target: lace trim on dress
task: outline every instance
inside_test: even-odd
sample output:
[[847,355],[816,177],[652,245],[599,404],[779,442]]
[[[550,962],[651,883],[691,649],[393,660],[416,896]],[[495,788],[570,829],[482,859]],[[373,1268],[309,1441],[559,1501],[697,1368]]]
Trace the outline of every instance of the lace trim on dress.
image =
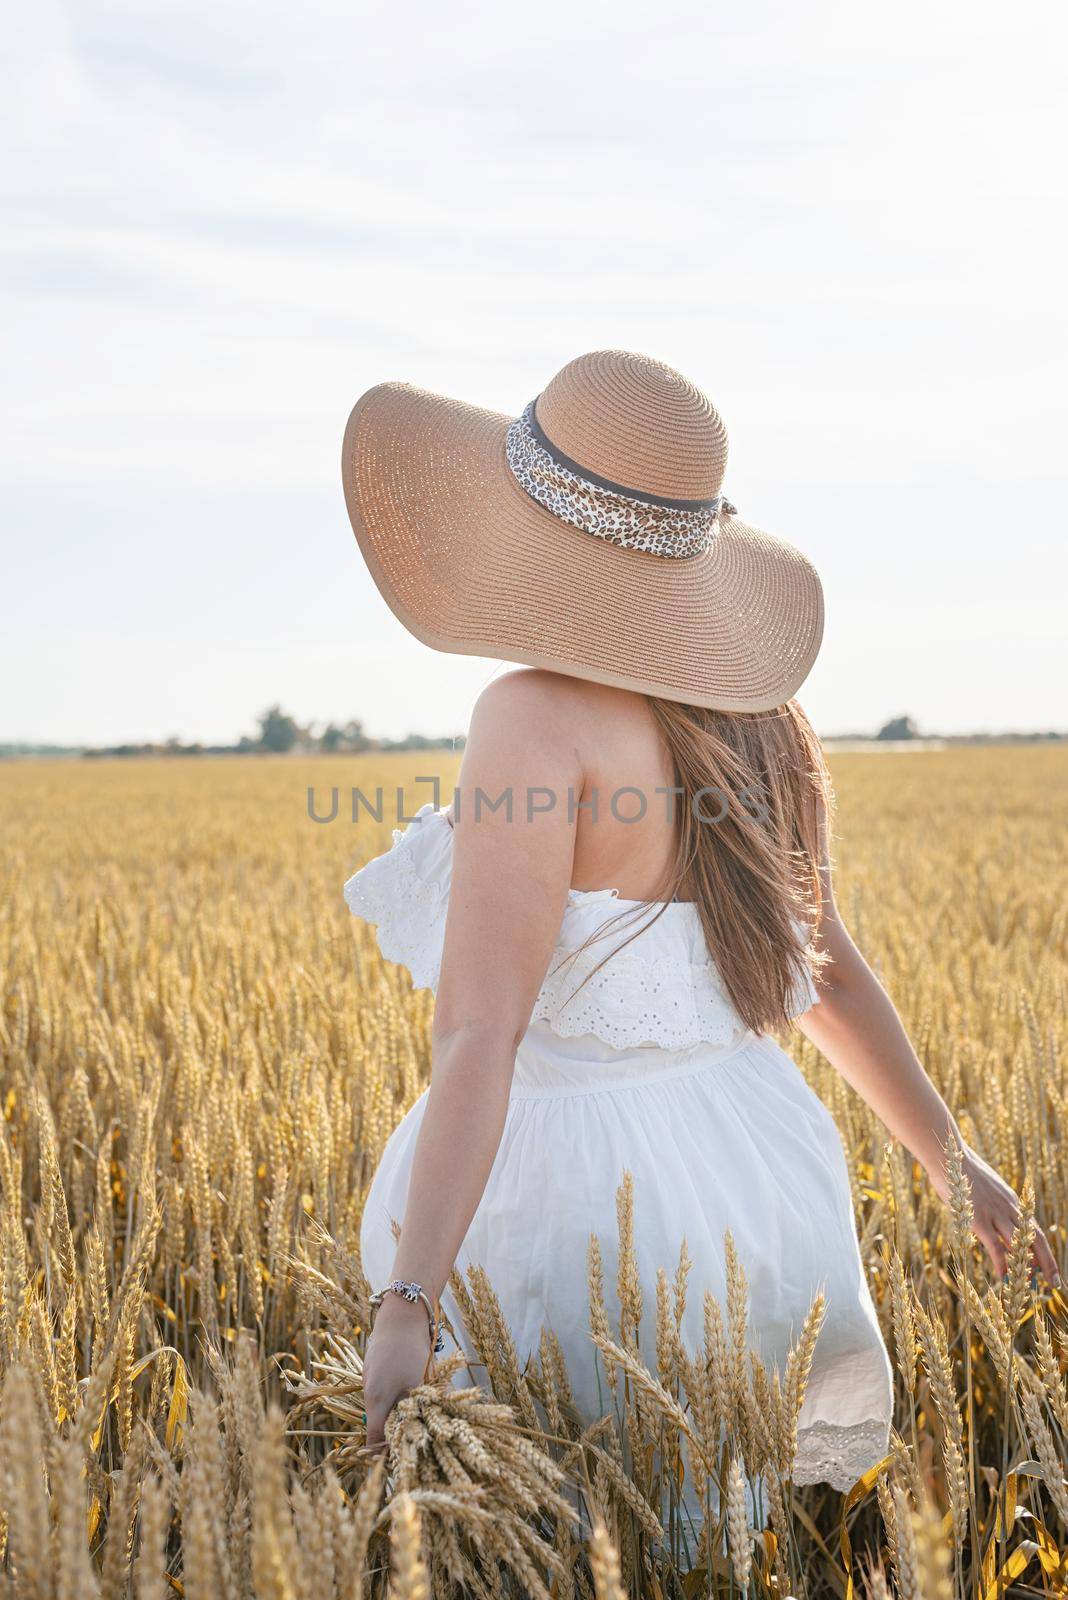
[[[571,950],[558,946],[532,1012],[532,1020],[546,1021],[561,1038],[592,1034],[617,1048],[633,1048],[648,1044],[679,1051],[704,1042],[717,1046],[732,1044],[748,1031],[727,993],[716,965],[710,958],[696,962],[683,958],[681,951],[654,951],[655,929],[644,947],[637,939],[605,957],[604,945],[595,940],[588,948]],[[794,1018],[818,1001],[818,994],[809,974],[795,989],[789,1015]]]
[[800,1429],[792,1481],[797,1485],[827,1482],[840,1492],[847,1492],[861,1476],[886,1455],[889,1449],[889,1423],[876,1418],[849,1425],[842,1425],[820,1420]]
[[[610,930],[611,944],[597,937],[581,949],[590,927],[573,929],[575,944],[566,943],[567,917],[532,1013],[532,1021],[544,1021],[559,1037],[572,1038],[591,1034],[617,1049],[651,1046],[679,1050],[700,1044],[727,1045],[747,1032],[711,959],[693,962],[689,937],[668,933],[662,919],[618,951],[630,929]],[[450,883],[451,828],[445,816],[426,807],[406,830],[393,829],[393,848],[365,865],[343,887],[349,911],[376,925],[378,945],[385,959],[408,967],[415,988],[438,988]],[[616,901],[612,891],[572,891],[568,913],[589,908],[595,900]],[[810,976],[798,986],[790,1015],[796,1017],[819,999]],[[438,860],[420,872],[420,852],[432,852],[440,847]],[[432,831],[437,825],[450,829],[446,837]]]
[[[376,926],[377,941],[384,959],[408,967],[414,987],[436,989],[439,982],[448,885],[421,877],[410,858],[410,852],[395,848],[405,835],[398,829],[393,831],[394,848],[359,871],[344,886],[344,898],[351,912]],[[379,862],[389,862],[389,872],[375,870]]]
[[533,1008],[532,1020],[546,1021],[561,1038],[592,1034],[616,1048],[633,1048],[648,1044],[678,1050],[702,1043],[725,1046],[748,1031],[722,988],[719,975],[712,963],[686,964],[673,955],[654,956],[629,947],[612,956],[598,969],[604,953],[596,944],[578,954],[557,951]]

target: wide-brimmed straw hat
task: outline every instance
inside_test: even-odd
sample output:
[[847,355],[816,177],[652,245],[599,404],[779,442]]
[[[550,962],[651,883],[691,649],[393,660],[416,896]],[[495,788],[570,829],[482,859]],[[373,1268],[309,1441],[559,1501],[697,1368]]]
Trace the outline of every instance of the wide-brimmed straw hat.
[[357,401],[345,430],[342,467],[346,504],[359,545],[380,592],[398,618],[417,638],[436,649],[526,664],[695,705],[731,711],[762,711],[781,705],[797,691],[816,658],[823,631],[823,593],[815,568],[796,548],[752,526],[721,493],[728,450],[726,428],[710,400],[678,372],[645,356],[601,350],[570,361],[516,419],[399,383],[378,384]]

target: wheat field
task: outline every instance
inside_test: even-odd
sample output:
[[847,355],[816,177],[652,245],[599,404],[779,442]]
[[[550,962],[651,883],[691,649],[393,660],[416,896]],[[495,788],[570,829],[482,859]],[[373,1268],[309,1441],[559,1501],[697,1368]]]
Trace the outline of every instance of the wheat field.
[[[970,1140],[1024,1196],[1008,1278],[995,1283],[969,1233],[966,1187],[944,1208],[907,1155],[800,1035],[787,1043],[836,1116],[849,1160],[861,1247],[898,1379],[891,1454],[848,1495],[790,1482],[791,1434],[820,1325],[817,1303],[784,1373],[768,1373],[746,1353],[745,1262],[735,1260],[728,1306],[706,1305],[706,1347],[686,1351],[676,1335],[680,1297],[702,1292],[678,1262],[662,1263],[653,1349],[638,1342],[626,1242],[640,1185],[620,1190],[620,1325],[603,1313],[603,1262],[590,1252],[591,1321],[613,1405],[600,1427],[585,1427],[570,1408],[567,1372],[551,1338],[522,1364],[484,1278],[454,1285],[484,1366],[482,1387],[458,1389],[443,1372],[393,1413],[388,1466],[361,1457],[360,1357],[368,1308],[357,1248],[361,1200],[385,1138],[428,1079],[432,1000],[379,958],[371,932],[347,916],[340,887],[355,866],[388,845],[392,791],[404,785],[409,813],[431,793],[418,776],[455,777],[454,756],[6,764],[0,768],[0,1093],[0,1574],[10,1597],[349,1600],[463,1595],[640,1597],[897,1595],[935,1600],[1068,1593],[1068,1305],[1029,1278],[1034,1215],[1067,1265],[1068,764],[1063,747],[1025,747],[834,757],[839,905]],[[722,1508],[692,1538],[679,1509],[684,1467]],[[349,817],[351,789],[386,788],[384,821]],[[750,1527],[744,1486],[757,1473],[766,1487],[767,1525]],[[309,820],[308,786],[322,815],[339,788],[337,820]]]

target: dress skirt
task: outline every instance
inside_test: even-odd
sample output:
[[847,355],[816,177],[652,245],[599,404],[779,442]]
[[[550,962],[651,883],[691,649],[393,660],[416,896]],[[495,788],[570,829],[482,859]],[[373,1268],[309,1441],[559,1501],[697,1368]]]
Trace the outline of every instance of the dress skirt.
[[[684,1240],[692,1263],[681,1333],[691,1354],[703,1346],[703,1294],[710,1289],[727,1315],[726,1229],[748,1280],[748,1344],[781,1375],[817,1290],[827,1303],[801,1413],[794,1483],[825,1481],[844,1491],[887,1452],[893,1401],[892,1369],[860,1257],[846,1159],[835,1121],[788,1054],[772,1038],[749,1033],[722,1046],[616,1048],[593,1035],[563,1037],[535,1021],[520,1046],[503,1135],[486,1188],[456,1263],[461,1274],[475,1264],[485,1269],[515,1340],[521,1362],[538,1354],[543,1327],[552,1330],[563,1349],[577,1409],[591,1423],[611,1409],[598,1352],[591,1340],[585,1264],[590,1233],[600,1240],[609,1326],[618,1328],[616,1192],[628,1171],[634,1179],[634,1248],[644,1297],[639,1346],[654,1367],[656,1270],[674,1274]],[[403,1219],[413,1153],[427,1099],[422,1095],[389,1138],[367,1198],[360,1236],[365,1273],[374,1287],[390,1281],[396,1247],[393,1225]],[[442,1305],[459,1332],[457,1308],[448,1293]]]

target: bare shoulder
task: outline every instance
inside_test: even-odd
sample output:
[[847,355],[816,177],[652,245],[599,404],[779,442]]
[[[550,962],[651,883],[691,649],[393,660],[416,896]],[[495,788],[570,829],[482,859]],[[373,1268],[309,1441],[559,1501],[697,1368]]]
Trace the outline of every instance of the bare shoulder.
[[648,714],[640,695],[544,669],[520,667],[508,671],[495,678],[482,692],[475,704],[471,725],[472,734],[498,733],[511,737],[521,728],[524,738],[574,746],[576,739],[581,741],[580,749],[593,744],[606,727],[624,725]]
[[614,697],[640,699],[587,681],[537,668],[517,668],[497,676],[481,693],[473,711],[461,766],[460,788],[513,787],[580,795],[603,766],[605,750],[624,739],[619,718],[624,714]]
[[[611,806],[597,801],[624,790],[650,794],[672,781],[651,708],[644,696],[541,669],[524,668],[505,672],[486,688],[476,704],[461,765],[455,814],[468,834],[480,834],[477,849],[482,865],[494,861],[493,871],[520,869],[530,881],[553,882],[555,892],[573,882],[585,886],[612,885],[630,897],[642,898],[648,884],[658,883],[674,843],[670,824],[650,809],[639,818],[617,816]],[[493,796],[493,809],[479,811],[479,796]],[[514,816],[524,821],[520,829],[501,827]],[[477,830],[468,826],[473,820],[487,824]]]

